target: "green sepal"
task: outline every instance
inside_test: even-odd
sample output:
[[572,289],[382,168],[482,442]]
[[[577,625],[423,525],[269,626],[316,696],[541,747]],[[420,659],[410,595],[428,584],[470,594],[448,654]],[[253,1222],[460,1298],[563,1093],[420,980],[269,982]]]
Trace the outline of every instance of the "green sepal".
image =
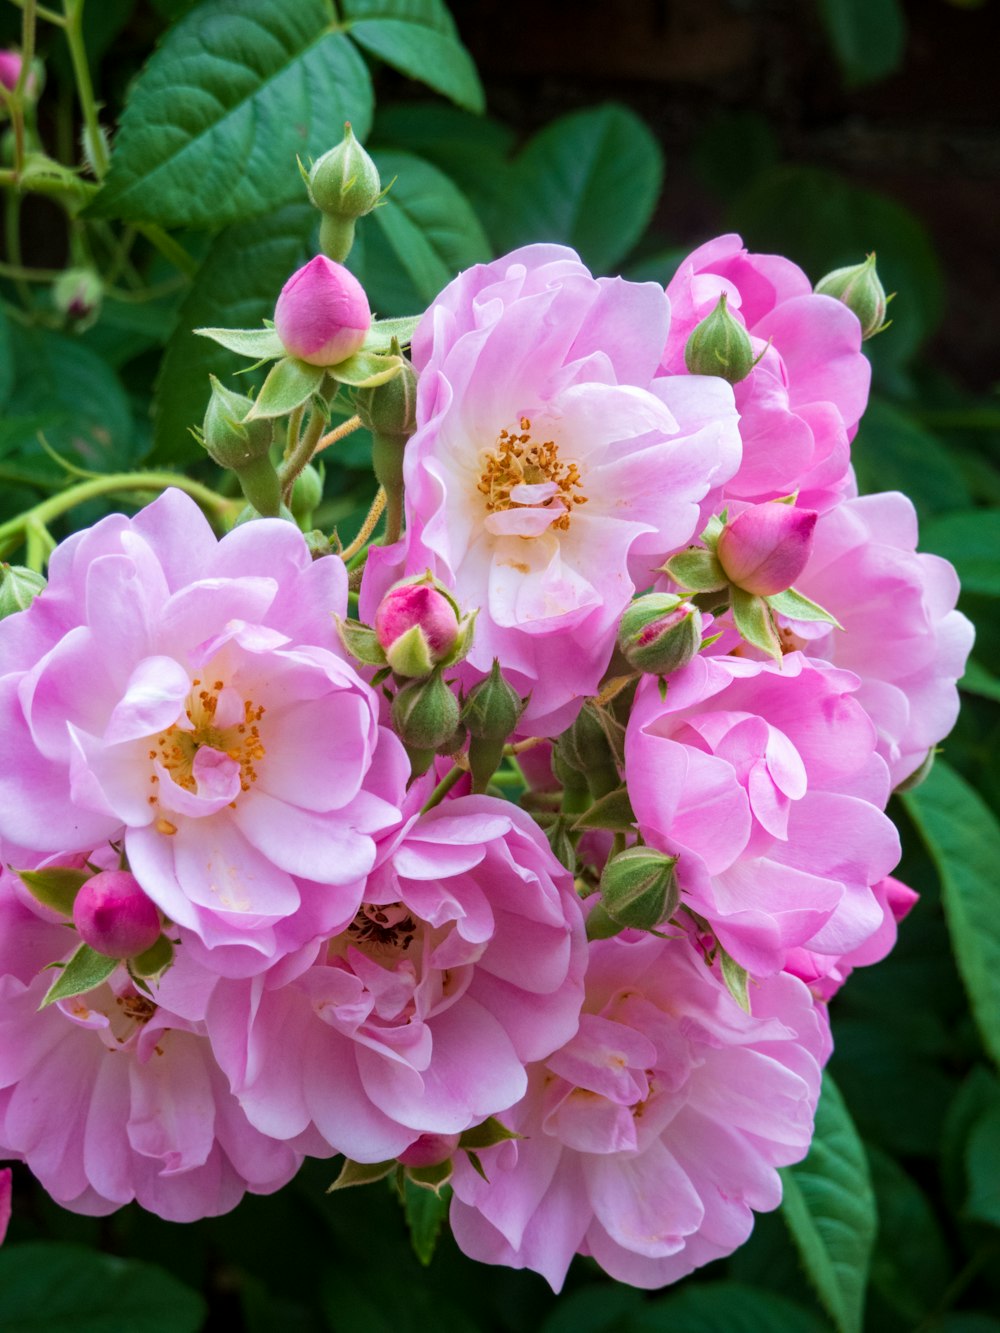
[[459,1139],[459,1149],[466,1151],[484,1149],[505,1141],[520,1139],[522,1136],[509,1129],[496,1118],[491,1116],[481,1124],[463,1132]]
[[253,358],[259,362],[283,357],[286,353],[284,347],[274,328],[249,329],[200,328],[192,330],[194,334],[207,337],[227,349],[240,355]]
[[267,376],[253,405],[246,417],[246,421],[285,416],[308,401],[318,391],[327,372],[325,368],[287,356],[275,362]]
[[618,832],[634,832],[636,818],[626,786],[621,786],[602,797],[598,800],[575,821],[573,828],[577,831],[588,829],[602,829]]
[[782,658],[781,644],[776,632],[771,612],[765,599],[733,586],[731,601],[734,622],[737,630],[745,641],[757,647],[779,662]]
[[418,1186],[418,1182],[413,1179],[412,1172],[407,1172],[401,1180],[401,1196],[412,1248],[420,1264],[427,1267],[431,1262],[442,1227],[446,1218],[452,1191],[446,1184],[436,1189],[426,1186]]
[[677,881],[676,867],[679,858],[640,844],[625,849],[610,858],[602,871],[600,885],[602,905],[610,918],[622,927],[650,930],[671,917],[678,907],[680,893]]
[[379,643],[374,629],[355,619],[342,619],[339,615],[334,615],[337,632],[343,646],[350,655],[363,664],[386,669],[388,673],[386,654]]
[[477,1173],[485,1182],[489,1183],[489,1179],[487,1174],[477,1153],[471,1150],[466,1150],[467,1157],[470,1164]]
[[734,960],[722,946],[718,945],[717,951],[723,979],[729,992],[740,1007],[749,1015],[751,1011],[749,992],[749,974],[745,968]]
[[14,871],[35,899],[42,904],[66,916],[72,916],[74,902],[79,889],[93,873],[88,870],[65,867],[53,867],[43,870]]
[[402,346],[410,342],[422,316],[407,317],[373,321],[363,343],[361,351],[365,353],[376,353],[390,350],[394,338]]
[[350,1159],[345,1158],[343,1166],[338,1176],[327,1189],[328,1194],[345,1188],[372,1183],[385,1178],[396,1170],[398,1163],[394,1160],[368,1164],[354,1162]]
[[394,641],[388,650],[383,653],[383,658],[397,675],[412,678],[423,678],[430,674],[435,664],[431,657],[429,645],[426,635],[419,624],[414,624]]
[[439,1195],[441,1191],[449,1182],[453,1173],[453,1164],[450,1157],[441,1162],[423,1167],[405,1167],[404,1171],[408,1180],[423,1189],[429,1190]]
[[58,977],[45,996],[39,1008],[43,1008],[56,1001],[91,991],[104,982],[119,964],[120,960],[100,954],[85,944],[81,944],[60,972]]
[[[565,815],[549,815],[535,816],[537,822],[544,828],[546,838],[554,855],[563,866],[572,873],[576,871],[577,859],[576,849]],[[548,819],[547,826],[541,822]]]
[[728,507],[721,514],[710,517],[700,535],[701,540],[713,553],[728,519]]
[[728,581],[720,563],[713,551],[704,548],[692,547],[670,558],[661,568],[676,583],[685,590],[699,593],[717,591],[727,587]]
[[129,971],[136,977],[142,978],[157,976],[171,966],[174,960],[174,945],[166,935],[161,934],[151,947],[129,961]]
[[586,922],[586,936],[589,941],[611,938],[621,933],[626,928],[612,919],[601,902],[597,902],[588,914]]
[[330,375],[340,382],[355,388],[373,388],[389,382],[401,372],[403,364],[400,357],[365,351],[361,351],[328,368]]
[[827,622],[839,629],[844,628],[832,614],[794,589],[790,588],[784,591],[770,595],[764,598],[772,610],[791,619],[814,622]]

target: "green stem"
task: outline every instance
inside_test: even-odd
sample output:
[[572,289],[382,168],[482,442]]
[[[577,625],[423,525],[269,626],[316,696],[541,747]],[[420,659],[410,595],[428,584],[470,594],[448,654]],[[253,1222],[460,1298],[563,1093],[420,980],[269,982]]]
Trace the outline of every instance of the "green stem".
[[21,262],[20,227],[20,214],[21,198],[18,193],[11,192],[4,199],[4,230],[7,254],[10,258],[11,278],[24,308],[29,312],[33,310],[33,301],[30,289],[21,273],[23,269]]
[[34,58],[36,21],[36,0],[25,0],[22,19],[21,66],[11,100],[10,111],[14,137],[14,172],[18,176],[24,168],[24,103],[28,79],[32,76],[31,66]]
[[466,770],[456,764],[437,785],[424,805],[421,810],[421,814],[425,813],[439,804],[465,774]]
[[386,493],[386,519],[383,544],[387,546],[396,542],[401,535],[403,518],[403,497],[401,489]]
[[163,256],[190,279],[197,273],[199,265],[197,260],[156,224],[148,223],[136,223],[135,227]]
[[82,25],[84,0],[63,0],[65,34],[69,48],[93,171],[98,180],[102,180],[108,171],[109,159],[100,125],[84,43]]
[[313,409],[304,432],[282,464],[279,472],[285,504],[289,502],[295,479],[309,463],[323,432],[326,417],[320,412]]
[[161,491],[173,486],[190,495],[203,508],[221,519],[242,507],[242,502],[225,499],[207,487],[182,475],[164,471],[112,473],[83,481],[41,502],[29,510],[0,525],[0,553],[8,554],[17,547],[27,534],[45,530],[49,523],[76,506],[99,496],[125,491]]
[[[63,16],[41,5],[32,5],[37,16],[50,23],[62,27],[66,25]],[[14,6],[23,10],[26,9],[31,0],[9,0]]]

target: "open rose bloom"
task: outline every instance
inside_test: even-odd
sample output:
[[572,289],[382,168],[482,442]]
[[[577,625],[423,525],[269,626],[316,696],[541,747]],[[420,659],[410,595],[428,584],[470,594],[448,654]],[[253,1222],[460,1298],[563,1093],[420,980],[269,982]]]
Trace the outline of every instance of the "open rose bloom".
[[[482,1262],[536,1270],[558,1291],[577,1253],[633,1286],[658,1287],[734,1250],[781,1197],[780,1170],[807,1155],[831,1037],[826,1006],[854,970],[885,957],[916,895],[894,876],[900,845],[886,803],[951,729],[971,636],[950,565],[919,551],[913,507],[899,494],[857,497],[849,447],[867,400],[869,369],[856,316],[781,257],[752,255],[731,235],[695,250],[667,286],[593,277],[570,249],[536,244],[458,275],[422,317],[411,342],[416,387],[397,483],[387,511],[406,520],[366,554],[363,573],[282,517],[249,521],[218,537],[192,499],[170,489],[133,517],[109,516],[54,550],[46,589],[0,624],[0,998],[0,1156],[26,1164],[55,1199],[78,1212],[105,1213],[132,1200],[171,1221],[210,1216],[286,1184],[305,1157],[345,1156],[345,1178],[453,1188],[450,1223],[460,1248]],[[737,384],[685,369],[686,341],[722,298],[759,360]],[[652,589],[654,639],[684,629],[658,667],[618,637],[623,611]],[[277,314],[289,350],[325,312],[294,274]],[[392,357],[353,359],[392,389]],[[347,353],[323,346],[314,395]]]

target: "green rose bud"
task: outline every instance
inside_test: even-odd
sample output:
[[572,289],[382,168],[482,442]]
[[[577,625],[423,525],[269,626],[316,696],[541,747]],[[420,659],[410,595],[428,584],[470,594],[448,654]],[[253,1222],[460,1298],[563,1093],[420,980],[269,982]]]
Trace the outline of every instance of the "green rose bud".
[[814,289],[817,294],[828,295],[841,301],[858,317],[862,330],[862,339],[867,340],[879,333],[886,325],[885,317],[888,299],[876,270],[876,256],[873,251],[862,264],[835,269],[819,280]]
[[668,855],[646,846],[633,846],[611,858],[606,864],[600,880],[601,903],[606,913],[620,928],[653,929],[669,918],[678,908],[680,897],[676,874],[677,857]]
[[756,363],[750,338],[744,327],[728,312],[727,295],[723,293],[713,311],[695,327],[689,336],[685,348],[685,363],[690,373],[720,377],[733,384],[745,379]]
[[702,638],[702,618],[699,610],[692,602],[676,595],[651,593],[641,597],[632,602],[623,615],[619,626],[618,645],[629,664],[636,670],[664,677],[687,664],[700,650]]

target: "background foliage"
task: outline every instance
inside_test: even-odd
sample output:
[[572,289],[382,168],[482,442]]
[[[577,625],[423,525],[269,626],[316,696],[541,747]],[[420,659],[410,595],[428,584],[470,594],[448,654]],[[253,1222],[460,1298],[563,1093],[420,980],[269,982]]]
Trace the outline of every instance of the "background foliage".
[[[869,345],[875,369],[872,401],[854,448],[863,490],[905,489],[921,514],[922,546],[955,562],[979,639],[963,688],[964,714],[925,784],[893,801],[905,848],[900,875],[922,894],[891,958],[854,976],[832,1011],[836,1044],[810,1158],[788,1173],[782,1213],[762,1217],[745,1249],[661,1293],[632,1292],[579,1259],[560,1299],[537,1276],[472,1265],[444,1231],[428,1267],[440,1219],[425,1195],[400,1203],[380,1186],[325,1196],[336,1164],[310,1162],[287,1191],[194,1226],[172,1226],[131,1208],[101,1221],[66,1214],[17,1173],[14,1223],[0,1258],[0,1325],[9,1333],[87,1328],[88,1333],[194,1333],[200,1329],[415,1333],[428,1327],[547,1333],[803,1333],[911,1330],[1000,1333],[1000,831],[996,819],[1000,634],[992,615],[1000,588],[1000,404],[975,355],[962,363],[962,340],[984,347],[983,329],[962,321],[962,254],[941,253],[920,217],[891,195],[829,168],[808,146],[899,99],[930,8],[886,0],[816,0],[812,7],[713,2],[727,23],[748,20],[801,46],[822,91],[795,102],[795,76],[735,89],[706,65],[701,87],[668,70],[658,81],[537,76],[551,33],[571,20],[565,4],[535,5],[525,31],[514,3],[499,53],[481,39],[498,6],[458,7],[458,26],[438,0],[267,0],[91,0],[81,32],[112,146],[95,136],[97,105],[77,102],[66,34],[40,22],[38,48],[48,70],[37,131],[48,156],[71,165],[81,133],[92,171],[60,176],[35,153],[19,163],[4,140],[6,251],[0,274],[0,520],[64,486],[68,468],[180,467],[219,482],[186,429],[203,417],[210,371],[227,378],[239,361],[189,331],[199,325],[251,326],[270,313],[281,282],[314,251],[316,214],[305,201],[295,161],[326,150],[349,118],[393,184],[386,205],[363,223],[350,261],[381,317],[417,313],[458,269],[533,239],[568,242],[596,272],[664,282],[687,249],[726,227],[740,230],[751,249],[786,252],[815,278],[874,249],[893,302],[893,329]],[[328,462],[318,525],[353,533],[373,496],[367,442],[359,432]],[[75,323],[54,306],[52,281],[65,264],[97,268],[106,288],[97,319]],[[997,29],[984,5],[936,2],[940,24],[967,23],[971,47]],[[0,12],[0,42],[19,41],[20,0]],[[651,89],[674,110],[653,129],[649,110]],[[109,499],[73,511],[78,527],[114,506]],[[648,17],[688,10],[683,4],[633,6]],[[585,45],[592,9],[572,6]],[[485,93],[464,34],[489,74]],[[504,51],[517,60],[518,78],[501,69]],[[785,70],[780,47],[761,68]]]

